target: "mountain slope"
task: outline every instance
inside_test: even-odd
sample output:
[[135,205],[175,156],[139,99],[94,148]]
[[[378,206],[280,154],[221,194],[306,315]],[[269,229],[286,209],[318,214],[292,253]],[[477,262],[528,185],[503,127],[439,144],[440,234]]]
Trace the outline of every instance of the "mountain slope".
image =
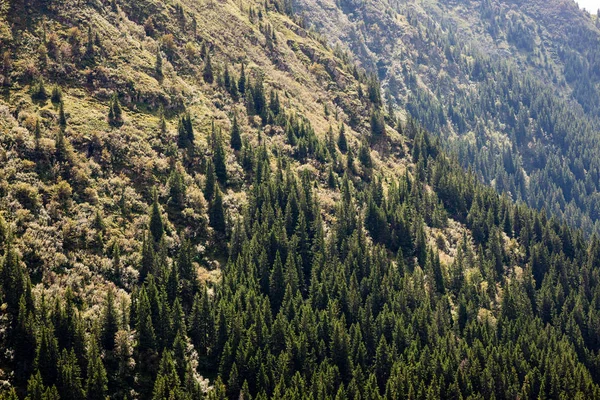
[[1,398],[146,399],[330,398],[553,397],[565,394],[587,398],[600,397],[599,243],[549,217],[494,193],[443,151],[441,143],[411,118],[397,119],[385,111],[378,79],[355,66],[344,51],[329,48],[320,35],[306,29],[289,2],[75,2],[26,0],[2,4],[0,17],[3,96],[0,102],[0,287]]
[[363,65],[378,73],[389,93],[386,97],[391,106],[405,108],[428,128],[441,135],[450,150],[456,152],[464,166],[471,168],[485,181],[516,200],[522,199],[532,207],[543,208],[588,232],[598,232],[598,187],[599,75],[598,53],[600,34],[598,18],[581,11],[572,1],[528,2],[511,1],[395,2],[335,2],[300,0],[294,3],[309,23],[319,27],[332,43],[345,42]]

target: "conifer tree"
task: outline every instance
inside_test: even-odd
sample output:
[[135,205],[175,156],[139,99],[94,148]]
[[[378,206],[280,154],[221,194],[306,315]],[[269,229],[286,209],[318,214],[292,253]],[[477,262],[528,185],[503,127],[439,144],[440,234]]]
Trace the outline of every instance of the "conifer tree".
[[275,257],[275,261],[272,268],[269,279],[269,297],[271,301],[272,309],[276,312],[278,311],[283,299],[285,293],[284,278],[282,260],[278,251]]
[[115,350],[115,337],[118,330],[119,329],[117,312],[115,306],[115,296],[113,288],[109,288],[106,296],[104,312],[103,313],[102,324],[100,336],[100,341],[103,349],[109,351]]
[[141,262],[139,270],[140,271],[139,278],[140,282],[144,282],[148,276],[156,272],[156,257],[155,253],[153,240],[151,232],[146,233],[148,234],[144,234],[142,244],[142,252]]
[[242,141],[240,131],[240,127],[239,127],[236,114],[235,113],[233,119],[232,123],[231,134],[230,145],[232,149],[237,151],[241,150],[242,146]]
[[19,303],[22,295],[25,289],[25,278],[23,269],[20,265],[20,261],[18,255],[14,249],[10,238],[6,245],[5,254],[1,264],[2,268],[0,271],[1,286],[4,297],[4,301],[7,305],[8,311],[15,319],[19,308]]
[[210,159],[207,162],[206,180],[204,188],[204,197],[208,202],[212,202],[214,195],[216,187],[216,177],[214,169],[214,165]]
[[92,30],[91,26],[88,26],[86,49],[84,55],[84,60],[89,64],[93,63],[94,61],[95,56],[94,43]]
[[244,96],[246,91],[246,84],[247,82],[246,77],[244,64],[242,64],[241,67],[240,77],[238,81],[238,90],[241,95]]
[[151,207],[151,211],[150,218],[149,227],[154,243],[159,243],[162,238],[164,234],[164,225],[160,208],[158,201],[158,195],[156,189],[154,189],[153,194],[153,203]]
[[225,212],[222,201],[222,197],[220,189],[216,187],[214,198],[209,207],[209,215],[210,225],[215,231],[219,236],[224,236],[226,232],[226,227]]
[[366,141],[363,141],[359,150],[359,159],[362,165],[365,169],[369,169],[373,167],[370,151],[370,149]]
[[207,53],[204,66],[203,73],[203,78],[206,83],[211,84],[212,84],[214,79],[212,67],[211,62],[210,53]]
[[35,367],[40,373],[43,379],[44,386],[53,386],[56,382],[58,373],[57,369],[58,361],[58,345],[57,340],[54,334],[53,328],[51,325],[42,328],[36,353]]
[[227,177],[226,159],[226,155],[223,146],[220,134],[216,132],[213,136],[213,155],[212,159],[214,167],[215,174],[218,180],[221,185],[226,185],[228,176]]
[[156,78],[160,81],[163,77],[163,61],[161,52],[160,47],[157,50],[156,54],[155,67],[155,72]]
[[58,104],[62,102],[62,91],[60,87],[61,86],[55,85],[52,90],[51,98],[51,102],[55,104]]
[[373,110],[371,114],[371,136],[372,140],[377,140],[382,137],[385,133],[385,122],[383,114],[380,110]]
[[85,398],[82,382],[80,369],[75,355],[74,350],[68,351],[64,348],[58,361],[58,368],[59,372],[58,377],[57,388],[61,394],[62,398],[76,400],[84,400]]
[[90,342],[89,348],[86,387],[86,400],[105,400],[108,393],[108,386],[107,388],[108,381],[106,372],[100,356],[98,346],[93,338]]
[[183,175],[179,168],[174,168],[169,179],[169,194],[170,194],[168,202],[169,206],[174,210],[178,212],[184,208],[185,204],[185,200],[186,190],[183,178]]
[[64,109],[64,102],[61,100],[59,103],[59,126],[64,129],[66,127],[67,123],[67,122]]
[[110,125],[114,127],[120,127],[123,123],[122,111],[118,96],[116,93],[114,93],[109,104],[109,108],[108,121]]

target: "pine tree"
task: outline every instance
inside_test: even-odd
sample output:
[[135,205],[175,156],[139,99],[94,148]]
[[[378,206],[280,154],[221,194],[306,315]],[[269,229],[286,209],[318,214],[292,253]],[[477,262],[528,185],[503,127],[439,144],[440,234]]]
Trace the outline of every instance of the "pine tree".
[[135,324],[138,341],[137,351],[143,351],[151,350],[155,349],[156,343],[156,338],[152,320],[151,309],[146,289],[143,287],[137,300],[136,320]]
[[212,158],[216,177],[221,185],[226,185],[228,176],[227,175],[226,160],[226,156],[225,151],[223,147],[221,137],[219,133],[213,133],[213,156]]
[[269,281],[269,296],[273,310],[277,312],[282,303],[285,292],[284,280],[283,267],[281,259],[279,252],[277,252],[273,266],[270,274]]
[[64,108],[64,102],[61,100],[59,103],[59,125],[61,128],[65,128],[67,124]]
[[96,342],[92,338],[89,348],[86,387],[86,400],[106,400],[108,392],[108,381],[106,371],[102,362]]
[[214,199],[210,204],[208,212],[209,216],[210,225],[215,231],[219,236],[224,236],[226,232],[225,212],[222,201],[222,197],[220,189],[217,187],[215,191]]
[[57,387],[63,399],[84,400],[85,398],[84,392],[82,384],[81,373],[77,360],[77,358],[73,350],[68,351],[64,348],[58,362],[58,368],[59,372],[58,377]]
[[385,133],[385,122],[384,117],[382,112],[378,110],[373,110],[371,116],[371,136],[372,140],[376,140],[382,137]]
[[61,86],[55,85],[52,90],[51,98],[51,102],[55,104],[58,104],[62,102],[62,91],[60,87]]
[[174,399],[184,398],[181,389],[181,384],[172,355],[170,351],[164,351],[160,364],[158,374],[154,386],[152,397],[153,400]]
[[156,258],[153,240],[152,235],[149,231],[148,234],[144,234],[143,238],[142,247],[142,252],[141,262],[139,270],[139,278],[140,282],[144,282],[148,276],[156,272]]
[[91,26],[88,26],[87,40],[86,45],[86,49],[84,55],[84,59],[88,64],[92,64],[94,61],[95,55],[94,44],[93,35],[92,31]]
[[7,305],[8,311],[15,319],[18,312],[20,299],[25,289],[25,279],[24,272],[20,264],[19,257],[14,249],[10,239],[6,246],[5,255],[2,261],[2,268],[0,271],[0,275],[2,291],[4,295],[4,301]]
[[363,141],[359,150],[359,160],[364,168],[367,169],[371,169],[373,165],[370,152],[370,149],[366,141]]
[[164,234],[164,225],[160,208],[158,201],[158,195],[156,189],[154,189],[153,196],[153,203],[151,207],[151,211],[150,218],[149,227],[154,243],[159,243],[162,238]]
[[245,71],[244,64],[242,64],[241,67],[240,77],[238,81],[238,90],[241,95],[244,96],[246,91],[246,76]]
[[114,302],[115,298],[114,290],[109,287],[105,302],[105,308],[103,313],[100,340],[103,349],[107,351],[112,351],[115,347],[115,336],[119,328],[118,323],[118,317]]
[[211,62],[210,53],[207,53],[205,61],[205,63],[203,71],[203,78],[206,83],[211,84],[212,84],[214,79],[213,74],[213,72]]
[[46,389],[44,385],[42,377],[39,370],[30,376],[27,385],[27,400],[46,400],[48,396],[45,396]]
[[183,178],[183,175],[179,168],[176,167],[171,174],[169,181],[169,194],[170,194],[168,202],[169,206],[174,210],[178,212],[182,210],[185,205],[185,201],[186,189]]
[[237,151],[241,150],[242,145],[242,141],[240,131],[240,127],[239,127],[236,114],[235,113],[233,119],[232,123],[231,134],[230,145],[232,149]]
[[122,111],[119,100],[118,95],[114,93],[109,104],[109,108],[108,121],[110,125],[114,127],[120,127],[123,123]]
[[44,385],[51,386],[55,384],[57,380],[58,370],[57,372],[58,356],[58,344],[52,326],[44,326],[41,330],[38,347],[36,352],[35,367],[40,373],[43,379]]
[[161,52],[160,47],[157,50],[156,54],[155,67],[155,71],[156,77],[159,81],[163,79],[163,61]]
[[207,164],[206,180],[204,190],[204,197],[208,202],[212,202],[214,195],[216,187],[216,177],[212,160],[209,159]]
[[177,144],[179,148],[188,149],[193,146],[195,137],[194,136],[193,126],[192,124],[191,117],[189,113],[182,114],[179,119],[178,128]]

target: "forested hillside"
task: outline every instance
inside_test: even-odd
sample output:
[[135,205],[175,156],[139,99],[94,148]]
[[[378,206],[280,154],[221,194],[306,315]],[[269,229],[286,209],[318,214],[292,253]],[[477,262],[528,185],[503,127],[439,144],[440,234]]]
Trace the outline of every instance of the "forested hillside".
[[327,1],[297,0],[293,5],[308,23],[320,29],[329,40],[351,50],[368,70],[377,71],[384,84],[385,96],[391,107],[405,109],[429,129],[443,138],[444,148],[458,155],[463,166],[470,168],[485,182],[508,194],[513,200],[522,200],[532,207],[546,210],[588,233],[599,232],[600,204],[599,188],[600,76],[600,23],[597,17],[580,10],[573,0],[532,1],[486,0],[429,1]]
[[[490,188],[447,151],[444,127],[432,125],[409,106],[398,112],[370,67],[361,68],[346,51],[329,47],[323,37],[309,28],[290,1],[120,1],[25,0],[0,2],[1,96],[0,103],[0,399],[274,399],[599,398],[600,390],[600,240]],[[397,84],[411,85],[408,75]]]

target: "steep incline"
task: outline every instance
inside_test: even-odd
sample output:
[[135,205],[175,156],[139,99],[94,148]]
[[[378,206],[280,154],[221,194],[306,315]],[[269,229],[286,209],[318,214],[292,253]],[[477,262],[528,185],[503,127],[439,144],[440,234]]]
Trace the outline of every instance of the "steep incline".
[[384,84],[390,106],[407,110],[433,132],[440,133],[448,147],[458,154],[463,165],[474,170],[483,180],[515,199],[523,199],[531,206],[545,209],[588,232],[598,232],[599,186],[600,69],[600,23],[597,17],[582,12],[572,0],[544,1],[402,1],[336,2],[299,0],[294,3],[298,12],[304,15],[307,22],[318,27],[332,43],[345,43],[368,70],[377,71]]
[[[411,118],[396,118],[396,110],[385,110],[379,79],[354,65],[348,53],[329,47],[294,14],[290,1],[123,1],[22,0],[0,2],[0,46],[2,50],[0,120],[0,399],[296,399],[496,398],[600,397],[600,241],[584,241],[582,233],[519,204],[483,185],[443,151],[440,142]],[[397,79],[398,86],[423,89],[406,96],[432,92],[423,78],[407,71],[405,80]],[[464,80],[465,95],[476,95],[479,88]],[[411,100],[406,107],[421,118],[419,101]],[[428,46],[410,51],[433,58]],[[467,58],[460,68],[477,65],[476,58]]]

